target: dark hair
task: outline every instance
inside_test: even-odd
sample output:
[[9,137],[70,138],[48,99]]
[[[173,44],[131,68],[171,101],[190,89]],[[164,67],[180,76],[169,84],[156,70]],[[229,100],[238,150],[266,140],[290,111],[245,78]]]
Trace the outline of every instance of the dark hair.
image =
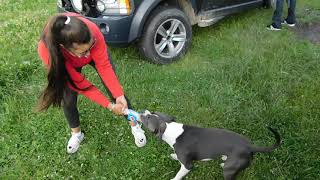
[[[78,89],[73,82],[70,77],[66,69],[65,64],[65,60],[61,51],[61,44],[64,48],[68,49],[73,47],[73,43],[81,44],[85,44],[90,42],[91,38],[90,32],[88,28],[82,21],[75,17],[67,16],[59,14],[51,18],[47,24],[41,36],[41,39],[45,44],[49,52],[50,57],[49,70],[47,74],[48,85],[42,93],[40,97],[37,110],[40,111],[46,110],[52,105],[55,107],[61,107],[62,102],[63,98],[63,94],[68,82],[75,88]],[[70,21],[65,23],[69,17]]]

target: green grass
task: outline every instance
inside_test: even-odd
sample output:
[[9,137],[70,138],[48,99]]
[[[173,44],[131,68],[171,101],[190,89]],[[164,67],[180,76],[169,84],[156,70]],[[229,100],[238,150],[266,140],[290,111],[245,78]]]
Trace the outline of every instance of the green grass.
[[[271,20],[272,10],[258,9],[235,16],[231,16],[210,27],[204,28],[194,27],[192,47],[186,56],[178,62],[165,66],[154,65],[143,60],[133,47],[121,49],[110,48],[119,79],[136,110],[146,109],[163,112],[175,116],[178,122],[205,127],[213,127],[226,128],[250,137],[258,145],[268,145],[274,141],[267,129],[268,125],[277,128],[283,137],[283,145],[271,154],[257,154],[251,166],[238,179],[319,179],[320,169],[320,145],[319,141],[320,97],[319,91],[320,85],[320,47],[298,37],[287,28],[280,32],[268,32],[265,27]],[[161,142],[148,132],[148,144],[142,148],[137,148],[134,144],[130,129],[126,122],[121,117],[115,117],[108,111],[80,96],[79,101],[82,127],[86,134],[86,138],[79,152],[69,156],[64,148],[69,137],[69,130],[61,109],[50,109],[47,113],[36,114],[33,110],[40,92],[45,85],[45,73],[36,51],[37,41],[47,18],[55,13],[55,2],[35,0],[31,1],[0,0],[0,110],[0,179],[149,179],[171,179],[179,169],[179,163],[169,159],[171,148],[166,144]],[[220,160],[208,162],[196,162],[193,170],[188,174],[187,179],[222,179],[222,171],[219,166]],[[299,22],[309,22],[319,18],[318,10],[320,3],[316,0],[298,1],[297,14]],[[89,67],[84,71],[91,80],[101,88],[101,84],[95,72]]]

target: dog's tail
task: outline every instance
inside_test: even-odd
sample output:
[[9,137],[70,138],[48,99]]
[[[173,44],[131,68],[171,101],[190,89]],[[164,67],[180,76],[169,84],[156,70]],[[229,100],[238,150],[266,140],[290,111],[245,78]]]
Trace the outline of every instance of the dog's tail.
[[275,149],[280,146],[281,142],[281,138],[279,133],[274,129],[273,129],[270,127],[267,128],[274,134],[276,141],[271,147],[261,147],[253,146],[251,150],[255,153],[256,152],[270,152],[274,150]]

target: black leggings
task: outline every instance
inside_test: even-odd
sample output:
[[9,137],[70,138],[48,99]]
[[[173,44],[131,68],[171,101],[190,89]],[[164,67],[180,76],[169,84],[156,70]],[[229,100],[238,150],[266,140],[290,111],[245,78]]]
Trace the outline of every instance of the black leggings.
[[[66,87],[66,89],[64,93],[63,102],[63,108],[64,114],[68,122],[70,128],[76,128],[80,126],[79,113],[77,106],[77,99],[78,93],[74,91],[68,87]],[[111,100],[112,98],[112,102],[115,102],[115,100],[112,95],[108,88],[105,85],[105,87],[110,98]],[[125,96],[126,99],[128,104],[128,108],[131,109],[132,109],[131,104],[128,98]],[[111,56],[109,54],[109,59],[113,69],[115,72],[115,68],[112,62]],[[91,65],[96,69],[94,62],[93,61],[89,64]],[[81,72],[81,68],[78,68],[77,71],[80,72]],[[99,76],[101,80],[102,81],[101,77]]]

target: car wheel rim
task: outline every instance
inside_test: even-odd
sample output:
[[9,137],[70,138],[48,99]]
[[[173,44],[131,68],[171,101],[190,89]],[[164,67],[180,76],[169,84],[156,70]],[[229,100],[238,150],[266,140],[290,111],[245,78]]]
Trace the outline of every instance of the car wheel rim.
[[180,20],[174,19],[168,19],[159,26],[155,34],[154,39],[154,47],[159,56],[163,57],[164,58],[173,58],[177,56],[180,53],[184,46],[186,41],[186,29],[184,25]]

